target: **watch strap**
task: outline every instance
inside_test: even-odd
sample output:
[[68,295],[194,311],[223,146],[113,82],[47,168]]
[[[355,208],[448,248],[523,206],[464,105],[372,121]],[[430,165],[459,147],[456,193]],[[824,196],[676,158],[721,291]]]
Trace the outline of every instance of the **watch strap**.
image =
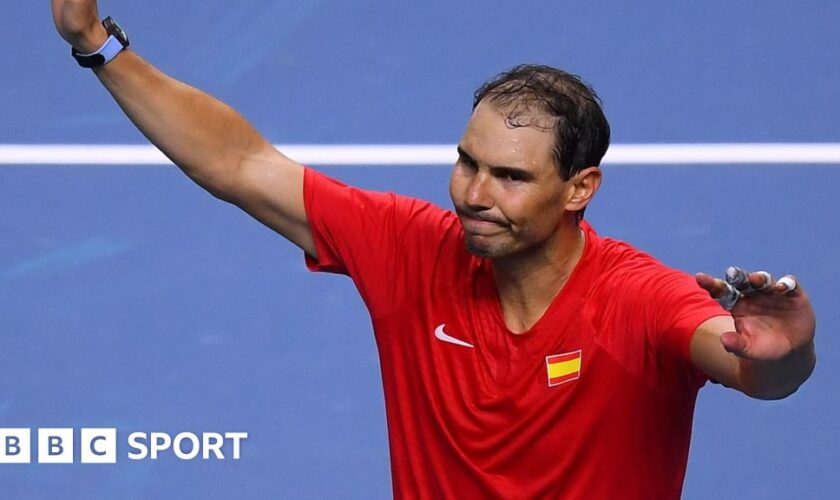
[[88,54],[81,54],[73,48],[71,53],[81,67],[92,68],[106,64],[109,62],[125,48],[119,40],[114,35],[110,35],[105,43],[97,50]]
[[127,35],[111,17],[108,17],[101,23],[109,36],[100,48],[91,53],[83,54],[72,48],[71,54],[82,67],[89,68],[94,68],[106,64],[116,57],[120,52],[129,46],[129,41]]

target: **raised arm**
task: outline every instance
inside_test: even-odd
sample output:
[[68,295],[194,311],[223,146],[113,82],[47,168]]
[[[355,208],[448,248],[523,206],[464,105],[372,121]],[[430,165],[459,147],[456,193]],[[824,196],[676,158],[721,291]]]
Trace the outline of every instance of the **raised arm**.
[[[311,256],[317,258],[303,203],[303,167],[280,153],[241,116],[233,109],[201,91],[165,75],[130,50],[125,50],[108,64],[94,69],[96,75],[129,118],[145,136],[192,179],[216,197],[235,204],[263,223],[294,243]],[[58,33],[79,52],[85,54],[96,51],[109,38],[100,21],[95,0],[52,0],[52,13]]]

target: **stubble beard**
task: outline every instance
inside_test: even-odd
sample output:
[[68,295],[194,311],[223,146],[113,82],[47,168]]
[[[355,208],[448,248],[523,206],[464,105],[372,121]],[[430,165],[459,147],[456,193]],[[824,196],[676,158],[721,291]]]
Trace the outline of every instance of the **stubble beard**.
[[464,241],[465,247],[468,252],[479,257],[492,259],[496,259],[509,256],[513,253],[513,248],[508,244],[493,244],[480,246],[473,244],[470,240],[469,236],[465,236]]

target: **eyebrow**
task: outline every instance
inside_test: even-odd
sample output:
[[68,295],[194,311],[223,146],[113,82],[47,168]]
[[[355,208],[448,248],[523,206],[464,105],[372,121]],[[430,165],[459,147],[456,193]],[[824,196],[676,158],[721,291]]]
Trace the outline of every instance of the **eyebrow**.
[[460,157],[464,158],[466,160],[470,163],[477,163],[475,159],[460,145],[457,146],[457,151]]
[[[529,181],[535,179],[535,175],[531,172],[517,167],[498,165],[489,165],[488,167],[493,174],[502,176],[515,175],[524,180],[528,180]],[[457,153],[468,163],[475,165],[480,163],[460,145],[457,145]]]

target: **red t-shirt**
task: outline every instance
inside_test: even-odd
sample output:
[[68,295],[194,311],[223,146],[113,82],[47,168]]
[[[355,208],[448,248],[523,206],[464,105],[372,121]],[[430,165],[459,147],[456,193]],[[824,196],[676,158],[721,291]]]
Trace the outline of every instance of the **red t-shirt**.
[[305,174],[304,200],[319,260],[306,259],[310,270],[348,274],[353,279],[370,312],[380,358],[388,426],[394,497],[416,499],[454,498],[679,499],[684,477],[696,394],[707,378],[690,362],[689,343],[693,332],[706,318],[726,314],[690,277],[621,242],[600,237],[583,221],[586,242],[583,255],[571,277],[540,320],[526,333],[514,334],[505,326],[489,260],[467,253],[461,224],[455,214],[420,200],[351,188],[309,169]]

